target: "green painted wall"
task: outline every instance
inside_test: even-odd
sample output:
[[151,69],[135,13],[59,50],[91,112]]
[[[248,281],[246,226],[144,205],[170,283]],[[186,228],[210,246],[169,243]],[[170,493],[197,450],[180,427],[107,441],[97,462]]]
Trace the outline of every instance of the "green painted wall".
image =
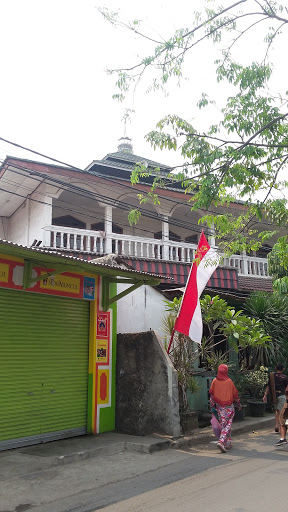
[[199,392],[191,394],[188,390],[187,395],[188,404],[190,409],[196,411],[209,411],[209,403],[208,392],[209,388],[214,376],[200,375],[194,377],[198,384],[199,384],[200,388]]
[[[110,309],[112,318],[112,326],[111,324],[112,332],[112,364],[111,377],[112,381],[111,402],[111,407],[101,408],[100,410],[99,433],[115,430],[115,417],[116,395],[116,362],[117,340],[117,302],[112,304]],[[117,283],[110,283],[110,297],[116,296],[117,292]]]

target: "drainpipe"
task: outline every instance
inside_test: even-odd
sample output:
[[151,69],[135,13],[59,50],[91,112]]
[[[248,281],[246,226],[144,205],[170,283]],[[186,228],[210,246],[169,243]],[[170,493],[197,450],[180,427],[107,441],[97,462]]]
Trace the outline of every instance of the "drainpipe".
[[31,214],[30,201],[30,193],[27,197],[26,202],[27,200],[27,242],[26,244],[29,248],[30,244],[30,239],[29,241],[30,235],[30,218]]

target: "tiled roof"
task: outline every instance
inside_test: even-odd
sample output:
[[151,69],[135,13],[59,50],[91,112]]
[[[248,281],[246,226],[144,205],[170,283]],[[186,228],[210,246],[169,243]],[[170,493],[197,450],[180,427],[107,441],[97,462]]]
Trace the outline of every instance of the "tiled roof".
[[117,152],[108,154],[104,157],[103,161],[111,161],[122,162],[126,163],[126,165],[130,167],[136,165],[134,164],[139,162],[147,164],[149,168],[153,168],[158,167],[168,172],[173,169],[168,166],[163,164],[146,158],[142,156],[135,155],[135,154],[123,151],[119,151]]
[[145,165],[149,171],[153,171],[156,167],[160,169],[160,173],[166,175],[173,170],[173,168],[155,161],[128,152],[122,151],[117,152],[108,154],[101,160],[95,160],[85,169],[91,172],[95,166],[103,166],[111,168],[125,170],[131,172],[134,168],[137,163],[140,163]]
[[270,278],[259,278],[251,276],[240,276],[238,277],[239,283],[239,289],[245,291],[243,290],[252,291],[267,291],[272,292],[273,290],[272,279]]

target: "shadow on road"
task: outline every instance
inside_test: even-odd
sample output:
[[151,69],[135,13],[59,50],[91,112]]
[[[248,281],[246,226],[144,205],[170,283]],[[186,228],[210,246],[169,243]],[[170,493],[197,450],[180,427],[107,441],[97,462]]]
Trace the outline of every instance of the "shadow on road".
[[[98,510],[103,507],[114,503],[122,501],[184,479],[194,476],[211,469],[222,467],[233,462],[238,463],[244,462],[248,459],[278,461],[288,460],[288,445],[280,448],[273,447],[279,437],[270,433],[258,432],[260,433],[249,434],[237,437],[233,440],[234,444],[233,448],[225,454],[221,454],[218,450],[215,444],[202,445],[195,447],[182,448],[181,452],[186,455],[190,455],[190,458],[184,457],[184,459],[133,478],[119,484],[113,484],[109,485],[110,500],[106,494],[105,500],[106,504],[102,503],[92,510]],[[115,493],[117,493],[117,499],[115,499]]]

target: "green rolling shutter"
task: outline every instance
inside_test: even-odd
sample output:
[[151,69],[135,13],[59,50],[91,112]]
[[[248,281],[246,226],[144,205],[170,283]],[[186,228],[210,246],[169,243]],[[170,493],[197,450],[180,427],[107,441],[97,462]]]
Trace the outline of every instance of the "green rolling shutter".
[[6,289],[0,289],[0,404],[1,408],[0,421],[0,449],[85,433],[87,420],[88,356],[89,328],[89,302],[67,298]]

